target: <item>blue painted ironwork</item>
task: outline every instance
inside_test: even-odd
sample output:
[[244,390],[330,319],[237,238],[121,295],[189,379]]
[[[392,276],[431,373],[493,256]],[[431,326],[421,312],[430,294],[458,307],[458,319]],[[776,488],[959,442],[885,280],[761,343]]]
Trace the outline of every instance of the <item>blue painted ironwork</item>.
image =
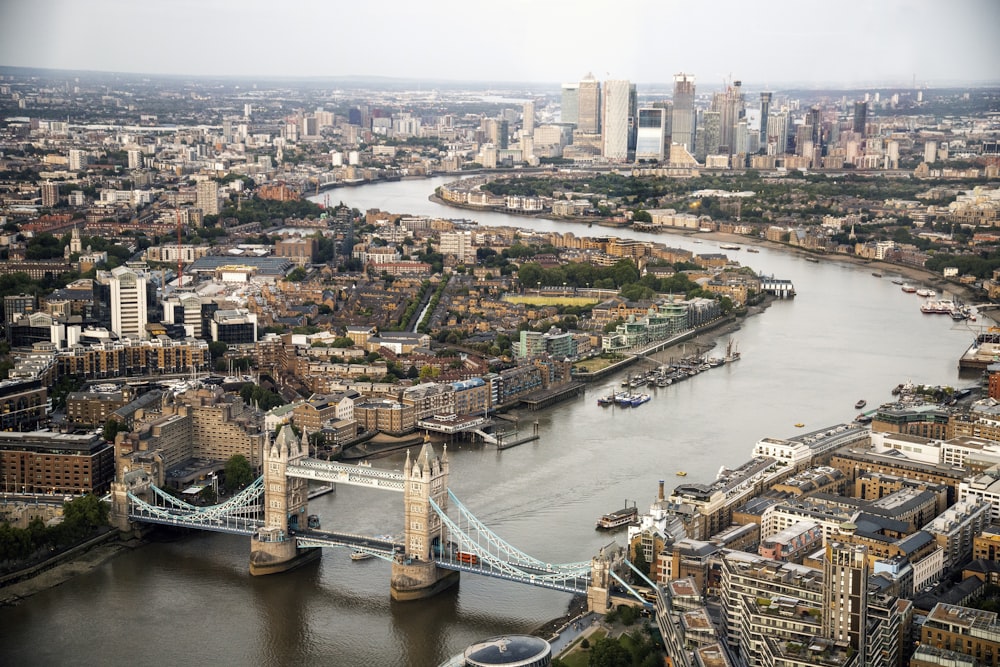
[[152,504],[131,493],[128,494],[130,520],[136,521],[234,534],[249,535],[255,534],[263,524],[263,477],[260,477],[240,493],[221,504],[203,507],[196,506],[173,496],[154,486],[149,486],[156,500],[156,504]]

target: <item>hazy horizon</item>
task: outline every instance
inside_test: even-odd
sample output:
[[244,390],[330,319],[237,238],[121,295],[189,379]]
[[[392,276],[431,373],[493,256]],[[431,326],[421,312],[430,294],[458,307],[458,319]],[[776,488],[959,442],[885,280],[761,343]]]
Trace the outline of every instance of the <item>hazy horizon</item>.
[[847,1],[831,4],[808,0],[770,0],[766,3],[623,0],[614,3],[595,0],[515,1],[502,6],[446,0],[423,2],[387,0],[377,5],[333,4],[317,0],[296,0],[279,5],[261,0],[147,0],[11,0],[0,5],[0,66],[100,73],[275,80],[369,79],[547,85],[579,80],[591,71],[596,79],[627,79],[641,85],[668,85],[677,71],[692,74],[700,86],[715,87],[727,80],[742,80],[749,89],[804,87],[868,88],[991,84],[1000,81],[1000,43],[991,33],[1000,22],[1000,3],[990,0],[954,0],[946,6],[936,0]]

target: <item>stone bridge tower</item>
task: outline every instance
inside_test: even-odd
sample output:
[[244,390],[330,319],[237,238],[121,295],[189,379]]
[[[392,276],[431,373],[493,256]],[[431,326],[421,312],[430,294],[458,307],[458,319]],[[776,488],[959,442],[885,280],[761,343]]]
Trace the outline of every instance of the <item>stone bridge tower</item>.
[[624,549],[614,542],[601,548],[599,554],[591,559],[591,581],[587,591],[588,610],[603,614],[609,610],[611,603],[611,589],[614,583],[611,576],[611,572],[621,569],[624,557]]
[[411,459],[408,451],[404,469],[404,535],[405,553],[392,562],[391,595],[394,600],[411,600],[429,597],[457,583],[459,579],[459,572],[441,569],[434,564],[436,543],[440,549],[448,549],[442,529],[442,521],[431,505],[431,499],[445,511],[448,506],[448,486],[449,468],[446,446],[441,457],[437,456],[432,445],[426,441],[415,460]]
[[251,540],[250,571],[251,575],[263,575],[287,571],[316,558],[321,554],[319,548],[297,549],[293,533],[307,524],[308,482],[303,479],[286,477],[286,468],[308,456],[308,445],[299,440],[290,426],[284,425],[272,443],[269,437],[265,442],[263,450],[264,502],[264,525]]

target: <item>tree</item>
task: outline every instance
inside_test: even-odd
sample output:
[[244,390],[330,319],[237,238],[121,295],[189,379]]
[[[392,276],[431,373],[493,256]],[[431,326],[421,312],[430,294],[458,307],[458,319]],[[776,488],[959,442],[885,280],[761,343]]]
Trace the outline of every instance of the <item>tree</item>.
[[640,545],[635,548],[635,556],[632,562],[636,569],[644,574],[649,575],[649,565],[645,556],[645,550]]
[[106,422],[103,429],[102,436],[108,443],[113,443],[117,434],[117,433],[127,431],[126,425],[113,418],[109,418]]
[[224,471],[225,477],[225,488],[230,491],[242,488],[251,483],[254,478],[254,471],[248,460],[242,454],[236,454],[229,458],[225,465]]
[[632,667],[632,657],[628,650],[620,644],[617,640],[606,637],[603,637],[593,642],[589,657],[588,663],[589,667]]

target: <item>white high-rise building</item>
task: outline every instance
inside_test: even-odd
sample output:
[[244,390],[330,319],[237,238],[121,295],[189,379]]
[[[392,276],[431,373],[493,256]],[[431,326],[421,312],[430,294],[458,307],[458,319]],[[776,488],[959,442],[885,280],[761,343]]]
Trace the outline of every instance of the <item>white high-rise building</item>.
[[606,159],[614,161],[626,161],[628,154],[630,125],[629,121],[630,111],[630,93],[632,88],[628,80],[610,80],[603,83],[602,116],[603,154]]
[[70,171],[79,171],[85,169],[89,163],[89,157],[86,151],[78,149],[70,149],[68,157],[69,167]]
[[789,119],[787,111],[783,110],[780,112],[769,115],[767,123],[767,153],[770,155],[780,155],[785,153],[788,145],[788,131],[789,127],[788,123]]
[[927,141],[924,146],[924,156],[923,161],[929,164],[933,164],[936,160],[937,156],[937,141]]
[[139,169],[143,167],[142,151],[136,148],[127,150],[128,168],[131,169]]
[[111,291],[112,330],[120,336],[137,339],[146,338],[147,309],[146,292],[146,278],[127,267],[121,266],[112,270]]

